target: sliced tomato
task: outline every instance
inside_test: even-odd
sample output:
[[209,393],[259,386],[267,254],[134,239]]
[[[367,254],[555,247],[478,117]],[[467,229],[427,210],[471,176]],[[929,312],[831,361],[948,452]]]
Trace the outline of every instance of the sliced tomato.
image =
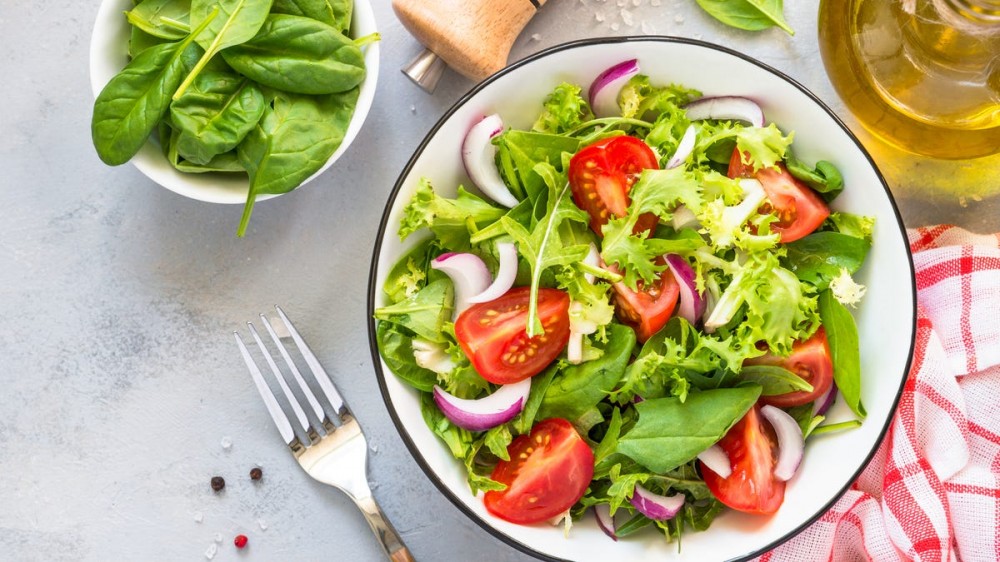
[[504,520],[519,524],[530,524],[547,520],[565,512],[583,496],[593,477],[594,465],[594,453],[567,420],[552,418],[535,424],[529,435],[520,435],[508,447],[509,461],[500,461],[491,475],[492,479],[507,485],[506,490],[485,492],[484,503],[488,512]]
[[776,479],[773,474],[777,452],[776,440],[770,427],[762,422],[760,407],[755,404],[744,417],[731,428],[718,444],[728,455],[733,472],[728,477],[723,478],[699,461],[702,476],[711,493],[726,506],[741,511],[758,514],[774,514],[782,504],[786,483]]
[[781,242],[790,242],[800,239],[816,230],[830,214],[829,208],[816,192],[789,173],[783,164],[777,163],[777,169],[765,168],[754,172],[752,163],[744,162],[740,152],[737,148],[732,155],[728,171],[729,178],[755,178],[760,182],[767,196],[770,205],[779,218],[777,222],[771,224],[771,230],[779,233]]
[[[655,283],[647,285],[640,280],[635,291],[630,288],[623,282],[614,283],[616,315],[622,323],[632,327],[636,332],[638,342],[643,343],[664,326],[672,315],[679,298],[679,286],[669,269],[663,269]],[[659,258],[656,263],[665,264],[664,258]]]
[[477,372],[487,381],[497,384],[514,383],[539,373],[559,355],[568,342],[570,327],[568,314],[570,301],[568,293],[557,289],[543,288],[538,291],[538,316],[544,332],[529,338],[527,331],[528,310],[530,298],[530,287],[516,287],[494,301],[472,305],[461,313],[455,323],[455,332],[460,346],[469,358]]
[[[582,149],[571,158],[568,177],[574,201],[578,207],[588,212],[591,218],[589,227],[601,237],[601,229],[608,221],[610,216],[621,217],[625,215],[630,201],[628,193],[643,169],[655,169],[659,168],[656,154],[641,140],[628,136],[617,136],[601,140]],[[658,221],[656,214],[646,213],[639,217],[633,232],[637,234],[654,229]]]
[[829,390],[833,381],[833,367],[829,345],[825,330],[821,327],[815,334],[805,341],[797,342],[793,345],[791,354],[786,358],[770,354],[744,361],[744,365],[771,365],[781,367],[797,375],[812,385],[812,392],[798,391],[772,396],[761,396],[760,402],[783,408],[787,408],[813,402]]

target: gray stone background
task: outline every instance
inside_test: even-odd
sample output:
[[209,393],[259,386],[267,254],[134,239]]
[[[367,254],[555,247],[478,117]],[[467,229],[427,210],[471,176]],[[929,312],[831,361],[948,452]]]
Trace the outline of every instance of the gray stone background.
[[[406,451],[379,396],[364,329],[367,272],[378,220],[395,178],[422,137],[471,83],[450,73],[432,97],[420,91],[396,70],[419,50],[384,0],[374,0],[382,38],[382,69],[374,107],[360,136],[336,165],[306,189],[258,205],[246,239],[234,238],[241,207],[198,203],[158,187],[130,165],[110,169],[98,160],[90,142],[89,124],[93,100],[88,78],[88,44],[99,1],[0,2],[0,6],[0,100],[0,456],[0,560],[200,560],[218,532],[223,537],[216,560],[378,560],[381,555],[363,519],[340,492],[309,480],[282,446],[232,343],[232,331],[276,303],[282,304],[328,367],[371,438],[370,477],[377,498],[419,560],[522,560],[527,558],[484,532],[442,497]],[[615,0],[550,0],[514,45],[511,61],[566,40],[605,35],[666,34],[709,40],[742,50],[790,74],[832,105],[853,126],[825,76],[816,45],[816,0],[789,2],[785,12],[798,35],[790,37],[776,30],[753,34],[728,29],[702,15],[691,0],[627,0],[634,18],[629,26]],[[972,163],[935,163],[896,154],[867,138],[890,182],[908,226],[951,221],[982,232],[999,230],[997,159]],[[228,488],[217,496],[208,487],[211,475],[226,476]],[[240,532],[250,536],[250,548],[237,553],[231,539]],[[256,463],[264,468],[264,481],[253,485],[246,474]],[[992,178],[956,184],[955,177]]]

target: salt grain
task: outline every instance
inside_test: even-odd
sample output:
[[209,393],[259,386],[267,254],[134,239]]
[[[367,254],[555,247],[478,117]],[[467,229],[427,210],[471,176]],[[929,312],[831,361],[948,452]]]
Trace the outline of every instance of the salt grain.
[[641,0],[633,0],[633,6],[637,7],[640,6],[641,2]]
[[614,22],[610,24],[610,26],[611,30],[616,31],[620,28],[620,24],[616,22]]
[[200,512],[196,512],[193,517],[193,520],[197,523],[202,523],[204,518],[202,513]]
[[661,4],[661,0],[651,0],[650,3],[651,6],[656,7],[660,6]]
[[620,13],[622,19],[626,26],[635,26],[634,20],[633,13],[625,9],[622,9]]
[[682,24],[684,21],[684,16],[680,14],[677,14],[674,19],[675,22],[679,24]]
[[230,450],[232,446],[232,441],[230,437],[229,436],[225,436],[221,439],[220,443],[221,447],[225,450]]
[[262,531],[266,531],[268,527],[268,525],[266,521],[262,518],[259,518],[257,522],[259,527]]
[[541,35],[537,33],[531,35],[531,39],[535,41],[540,41],[541,37]]
[[206,559],[211,560],[214,558],[218,551],[218,544],[213,543],[208,546],[204,554]]
[[214,541],[217,543],[221,543],[223,539],[223,537],[221,533],[216,533],[214,537]]
[[411,105],[410,110],[410,111],[412,114],[416,114],[416,109],[415,105]]
[[655,34],[655,28],[649,22],[644,20],[641,24],[641,29],[644,34]]
[[596,13],[595,14],[595,20],[598,22],[603,22],[605,21],[605,17],[603,13],[599,12],[598,12]]
[[973,201],[980,202],[983,200],[982,196],[978,194],[974,194],[970,196]]
[[966,197],[964,196],[960,196],[958,202],[959,200],[959,205],[965,209],[968,205],[968,201]]

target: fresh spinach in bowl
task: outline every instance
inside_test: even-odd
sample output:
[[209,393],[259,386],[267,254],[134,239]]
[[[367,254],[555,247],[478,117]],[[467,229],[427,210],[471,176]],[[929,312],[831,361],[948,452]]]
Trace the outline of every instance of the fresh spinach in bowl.
[[129,63],[96,97],[92,121],[92,139],[99,157],[110,166],[130,161],[156,130],[165,157],[175,169],[187,173],[233,173],[249,175],[250,188],[237,236],[244,236],[256,195],[290,192],[323,166],[342,143],[357,104],[359,88],[366,74],[361,47],[378,39],[377,33],[356,39],[347,36],[354,0],[142,0],[124,14],[130,26]]

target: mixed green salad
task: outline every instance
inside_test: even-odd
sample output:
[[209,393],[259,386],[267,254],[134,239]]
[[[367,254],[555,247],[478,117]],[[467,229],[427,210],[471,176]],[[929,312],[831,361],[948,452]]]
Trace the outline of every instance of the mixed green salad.
[[[481,494],[489,513],[516,523],[576,520],[593,509],[603,530],[616,539],[652,525],[673,541],[686,530],[705,530],[725,507],[765,515],[778,510],[810,436],[858,425],[864,417],[857,329],[851,311],[865,292],[853,279],[872,244],[873,218],[829,210],[844,185],[837,168],[829,162],[804,163],[793,156],[793,134],[765,121],[758,105],[745,98],[703,98],[698,91],[675,85],[657,85],[629,60],[601,76],[586,97],[580,86],[562,83],[545,99],[530,131],[506,128],[492,115],[471,130],[462,154],[470,176],[488,199],[459,186],[455,198],[442,196],[424,177],[404,210],[398,235],[421,238],[388,272],[383,288],[386,305],[375,311],[377,343],[384,362],[398,378],[421,392],[424,421],[467,470],[471,493]],[[858,419],[826,425],[824,413],[837,393]]]

